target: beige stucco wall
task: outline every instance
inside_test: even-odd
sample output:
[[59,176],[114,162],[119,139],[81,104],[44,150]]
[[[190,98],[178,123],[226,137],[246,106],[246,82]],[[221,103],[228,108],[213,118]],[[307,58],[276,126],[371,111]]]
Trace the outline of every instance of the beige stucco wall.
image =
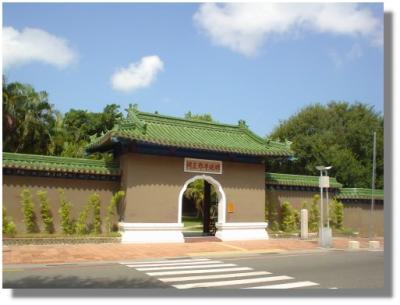
[[[370,218],[370,204],[367,202],[353,202],[342,200],[344,206],[343,215],[344,213],[343,221],[343,225],[345,228],[349,228],[359,232],[360,236],[368,236],[368,230]],[[267,206],[271,203],[278,207],[286,201],[290,203],[295,209],[300,210],[303,202],[307,202],[310,208],[314,195],[319,195],[319,191],[307,191],[285,190],[272,190],[266,189],[266,200]],[[375,234],[382,237],[384,233],[384,207],[382,203],[376,203],[373,215],[373,225]],[[280,209],[278,208],[277,211],[280,217]],[[330,195],[330,203],[332,200],[332,195]],[[326,218],[326,210],[325,213]],[[319,207],[319,200],[318,205]]]
[[21,200],[20,194],[24,188],[30,189],[35,205],[35,210],[37,218],[37,222],[42,229],[43,225],[40,216],[40,204],[36,191],[43,190],[48,192],[48,197],[53,215],[56,232],[61,230],[59,226],[60,220],[58,213],[60,205],[58,188],[65,189],[66,199],[72,203],[72,217],[76,219],[83,207],[87,202],[89,195],[95,192],[99,194],[101,199],[101,213],[103,221],[106,216],[106,209],[114,192],[120,190],[120,182],[89,180],[54,178],[3,175],[3,205],[7,210],[7,215],[11,216],[17,227],[18,232],[25,233],[25,227],[22,221],[23,219]]
[[312,204],[314,195],[320,195],[319,191],[309,191],[287,190],[268,190],[267,188],[266,193],[267,199],[277,203],[281,204],[286,201],[290,203],[294,208],[300,210],[303,202],[307,202],[309,206]]
[[370,218],[371,214],[371,207],[370,202],[366,201],[362,202],[344,202],[344,227],[351,228],[360,233],[360,236],[366,237],[369,233],[370,220],[371,222],[373,232],[372,235],[379,236],[384,236],[384,208],[382,203],[375,203],[372,218]]
[[[127,193],[124,209],[124,222],[164,222],[173,223],[178,221],[179,194],[186,181],[201,173],[184,173],[184,158],[137,154],[129,153],[121,156],[121,167],[122,173],[121,184]],[[235,209],[234,213],[227,213],[227,222],[253,222],[264,221],[265,192],[264,164],[249,164],[223,161],[223,174],[208,174],[221,184],[226,196],[226,201],[234,203]]]

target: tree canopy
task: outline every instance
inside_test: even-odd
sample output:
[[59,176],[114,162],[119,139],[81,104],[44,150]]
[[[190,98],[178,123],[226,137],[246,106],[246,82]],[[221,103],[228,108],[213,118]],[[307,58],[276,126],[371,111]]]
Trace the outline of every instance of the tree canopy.
[[334,176],[346,187],[371,187],[373,139],[373,132],[376,132],[377,141],[376,162],[376,184],[377,188],[383,188],[383,135],[383,116],[374,111],[373,107],[360,103],[350,104],[346,102],[339,102],[333,101],[326,105],[316,104],[305,107],[286,121],[282,121],[267,138],[282,140],[286,139],[292,142],[292,149],[295,155],[293,160],[276,160],[268,162],[266,170],[271,171],[297,174],[318,175],[319,173],[314,167],[318,165],[334,166],[329,172],[330,176]]
[[[90,142],[89,137],[94,134],[99,136],[108,130],[112,129],[114,125],[122,116],[118,105],[114,104],[106,105],[102,112],[91,112],[84,110],[71,109],[63,115],[61,112],[57,111],[49,101],[47,92],[44,91],[38,92],[31,86],[17,82],[7,83],[3,76],[3,151],[12,152],[65,156],[70,157],[85,157],[85,148]],[[93,155],[94,158],[105,157],[104,155]]]
[[212,118],[211,114],[192,114],[192,112],[190,111],[186,113],[184,117],[186,118],[184,119],[188,119],[200,121],[213,122],[217,122]]
[[[305,107],[286,121],[282,121],[268,137],[277,140],[292,140],[292,148],[295,154],[295,158],[291,160],[267,160],[267,170],[271,171],[298,174],[317,175],[316,165],[333,165],[330,176],[334,176],[346,187],[371,187],[373,131],[377,132],[377,159],[376,184],[377,188],[383,188],[383,116],[374,111],[373,107],[361,103],[333,102],[326,105],[316,104]],[[119,106],[115,104],[106,105],[102,112],[91,112],[86,110],[72,109],[64,114],[56,110],[49,100],[47,92],[43,91],[38,92],[32,86],[17,82],[7,83],[3,76],[3,151],[74,157],[85,157],[85,148],[90,142],[89,136],[95,134],[99,136],[112,128],[122,117]],[[185,118],[200,121],[215,122],[210,114],[193,114],[189,111],[185,114]],[[105,154],[94,154],[90,158],[111,158]]]

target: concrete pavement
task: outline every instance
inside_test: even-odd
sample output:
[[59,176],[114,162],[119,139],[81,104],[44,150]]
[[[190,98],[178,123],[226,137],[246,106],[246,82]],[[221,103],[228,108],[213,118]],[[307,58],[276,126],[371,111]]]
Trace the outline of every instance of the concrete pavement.
[[[308,250],[315,250],[319,249],[318,242],[294,239],[269,239],[271,240],[255,241],[208,242],[172,244],[100,244],[46,245],[3,246],[3,265],[28,264],[70,263],[85,262],[132,260],[171,257],[188,256],[211,256],[215,254],[220,255],[226,254],[230,255],[252,253],[279,253],[291,251]],[[332,248],[335,249],[347,249],[349,238],[334,238]],[[361,248],[368,248],[368,239],[359,238],[351,240],[359,240]],[[379,239],[382,247],[383,247],[383,239]]]

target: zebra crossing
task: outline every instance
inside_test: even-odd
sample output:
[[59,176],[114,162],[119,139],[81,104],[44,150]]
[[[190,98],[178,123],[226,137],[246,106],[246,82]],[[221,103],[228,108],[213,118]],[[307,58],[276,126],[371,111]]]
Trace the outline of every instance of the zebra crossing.
[[239,266],[233,263],[224,263],[223,261],[206,258],[182,258],[180,259],[172,259],[136,262],[133,263],[127,262],[120,263],[126,266],[145,273],[149,276],[155,277],[160,281],[165,283],[177,289],[206,288],[225,288],[256,289],[285,289],[302,288],[319,286],[319,284],[311,281],[296,281],[293,277],[286,275],[276,275],[271,272],[265,271],[257,271],[252,268],[248,267]]

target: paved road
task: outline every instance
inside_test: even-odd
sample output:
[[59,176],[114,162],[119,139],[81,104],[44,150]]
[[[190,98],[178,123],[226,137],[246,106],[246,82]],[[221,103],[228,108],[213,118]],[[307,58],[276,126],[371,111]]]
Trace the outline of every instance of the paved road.
[[318,251],[281,254],[253,254],[238,256],[185,257],[151,260],[132,261],[105,263],[88,263],[76,264],[16,266],[8,265],[4,266],[3,275],[3,288],[169,288],[186,290],[192,288],[225,288],[248,289],[316,289],[369,288],[383,288],[384,278],[384,262],[383,251]]

